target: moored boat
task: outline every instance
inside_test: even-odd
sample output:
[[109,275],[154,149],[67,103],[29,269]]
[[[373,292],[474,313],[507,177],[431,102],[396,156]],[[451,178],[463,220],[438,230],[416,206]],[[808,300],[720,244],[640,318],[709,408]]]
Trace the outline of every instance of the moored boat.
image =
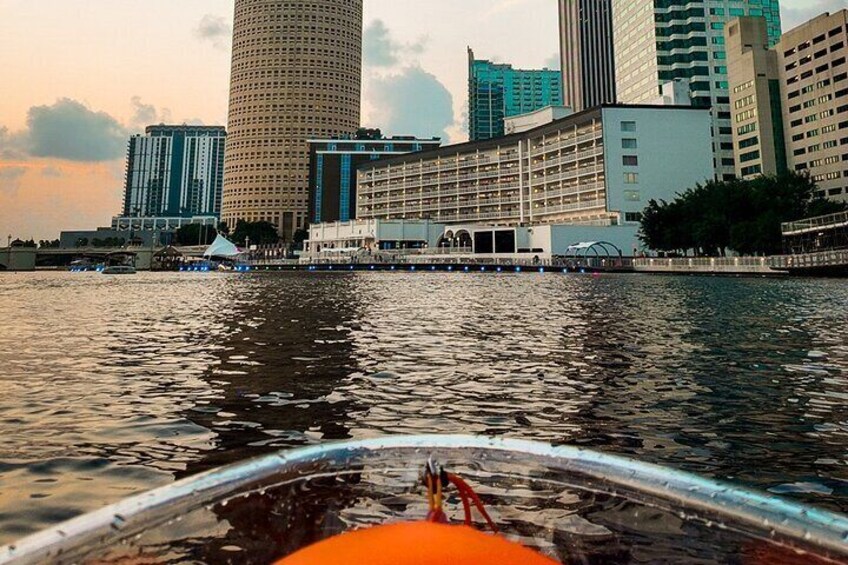
[[132,266],[128,265],[115,265],[104,267],[101,274],[108,275],[131,275],[137,273],[136,269]]

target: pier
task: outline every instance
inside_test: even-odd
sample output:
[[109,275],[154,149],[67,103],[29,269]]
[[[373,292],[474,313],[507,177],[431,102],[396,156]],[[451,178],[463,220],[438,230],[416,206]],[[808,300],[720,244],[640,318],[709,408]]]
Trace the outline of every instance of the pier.
[[796,275],[819,276],[848,276],[848,211],[782,224],[785,255],[771,259],[774,267]]

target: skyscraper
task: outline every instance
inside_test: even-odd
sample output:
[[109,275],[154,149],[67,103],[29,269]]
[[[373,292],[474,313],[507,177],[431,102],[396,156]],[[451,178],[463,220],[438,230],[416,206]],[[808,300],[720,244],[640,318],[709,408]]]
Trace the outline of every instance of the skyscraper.
[[773,175],[785,172],[787,167],[782,110],[780,96],[780,76],[777,52],[769,47],[766,20],[761,17],[743,17],[728,23],[726,30],[727,61],[730,99],[733,117],[732,125],[737,177],[746,179],[762,175]]
[[769,42],[772,46],[779,39],[781,27],[778,0],[707,0],[696,2],[685,0],[612,0],[616,83],[619,102],[630,104],[650,103],[659,98],[662,84],[675,80],[689,80],[690,99],[694,105],[712,108],[716,178],[735,178],[730,101],[728,89],[724,27],[729,20],[742,16],[763,16],[766,20]]
[[559,0],[560,43],[563,81],[563,104],[578,112],[605,103],[616,103],[612,18],[612,0]]
[[534,111],[547,106],[562,106],[562,95],[561,72],[549,69],[535,70],[515,69],[509,64],[495,64],[490,61],[475,59],[473,51],[468,48],[469,66],[469,132],[471,141],[483,140],[504,135],[504,118]]
[[172,126],[161,125],[147,127],[145,135],[134,135],[129,141],[123,211],[123,216],[137,218],[210,216],[219,215],[221,205],[226,135],[225,128],[217,126]]
[[232,227],[238,220],[270,222],[277,226],[282,237],[289,240],[297,229],[307,227],[309,200],[309,139],[353,135],[359,126],[361,89],[362,29],[362,0],[235,0],[229,125],[222,211],[222,220]]
[[844,9],[830,13],[825,13],[787,32],[775,47],[777,53],[787,158],[789,169],[797,171],[808,170],[819,189],[817,196],[848,202],[848,87],[848,10]]

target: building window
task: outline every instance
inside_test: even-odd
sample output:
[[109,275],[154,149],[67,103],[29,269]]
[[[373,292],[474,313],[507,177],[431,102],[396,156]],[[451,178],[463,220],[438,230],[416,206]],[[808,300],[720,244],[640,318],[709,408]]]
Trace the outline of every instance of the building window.
[[751,138],[740,141],[738,145],[740,149],[742,149],[758,145],[759,141],[757,136]]
[[638,184],[638,173],[624,173],[624,183],[627,184]]
[[637,149],[638,146],[637,139],[631,138],[626,138],[622,139],[622,148],[625,149]]
[[621,131],[624,132],[635,132],[636,130],[636,122],[632,121],[625,121],[621,122]]
[[627,167],[633,167],[638,166],[638,157],[631,155],[623,155],[623,165]]
[[754,160],[760,159],[760,151],[751,151],[753,152],[744,153],[740,155],[740,162],[748,162]]
[[642,214],[639,212],[625,212],[625,221],[628,222],[640,222],[642,218]]

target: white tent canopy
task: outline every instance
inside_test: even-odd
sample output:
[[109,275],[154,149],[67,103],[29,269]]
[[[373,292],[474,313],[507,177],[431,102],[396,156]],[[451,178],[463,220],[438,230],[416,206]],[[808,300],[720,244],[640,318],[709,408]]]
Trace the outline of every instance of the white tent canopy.
[[204,253],[204,257],[235,257],[241,254],[241,251],[231,242],[219,233],[214,241],[211,245]]

